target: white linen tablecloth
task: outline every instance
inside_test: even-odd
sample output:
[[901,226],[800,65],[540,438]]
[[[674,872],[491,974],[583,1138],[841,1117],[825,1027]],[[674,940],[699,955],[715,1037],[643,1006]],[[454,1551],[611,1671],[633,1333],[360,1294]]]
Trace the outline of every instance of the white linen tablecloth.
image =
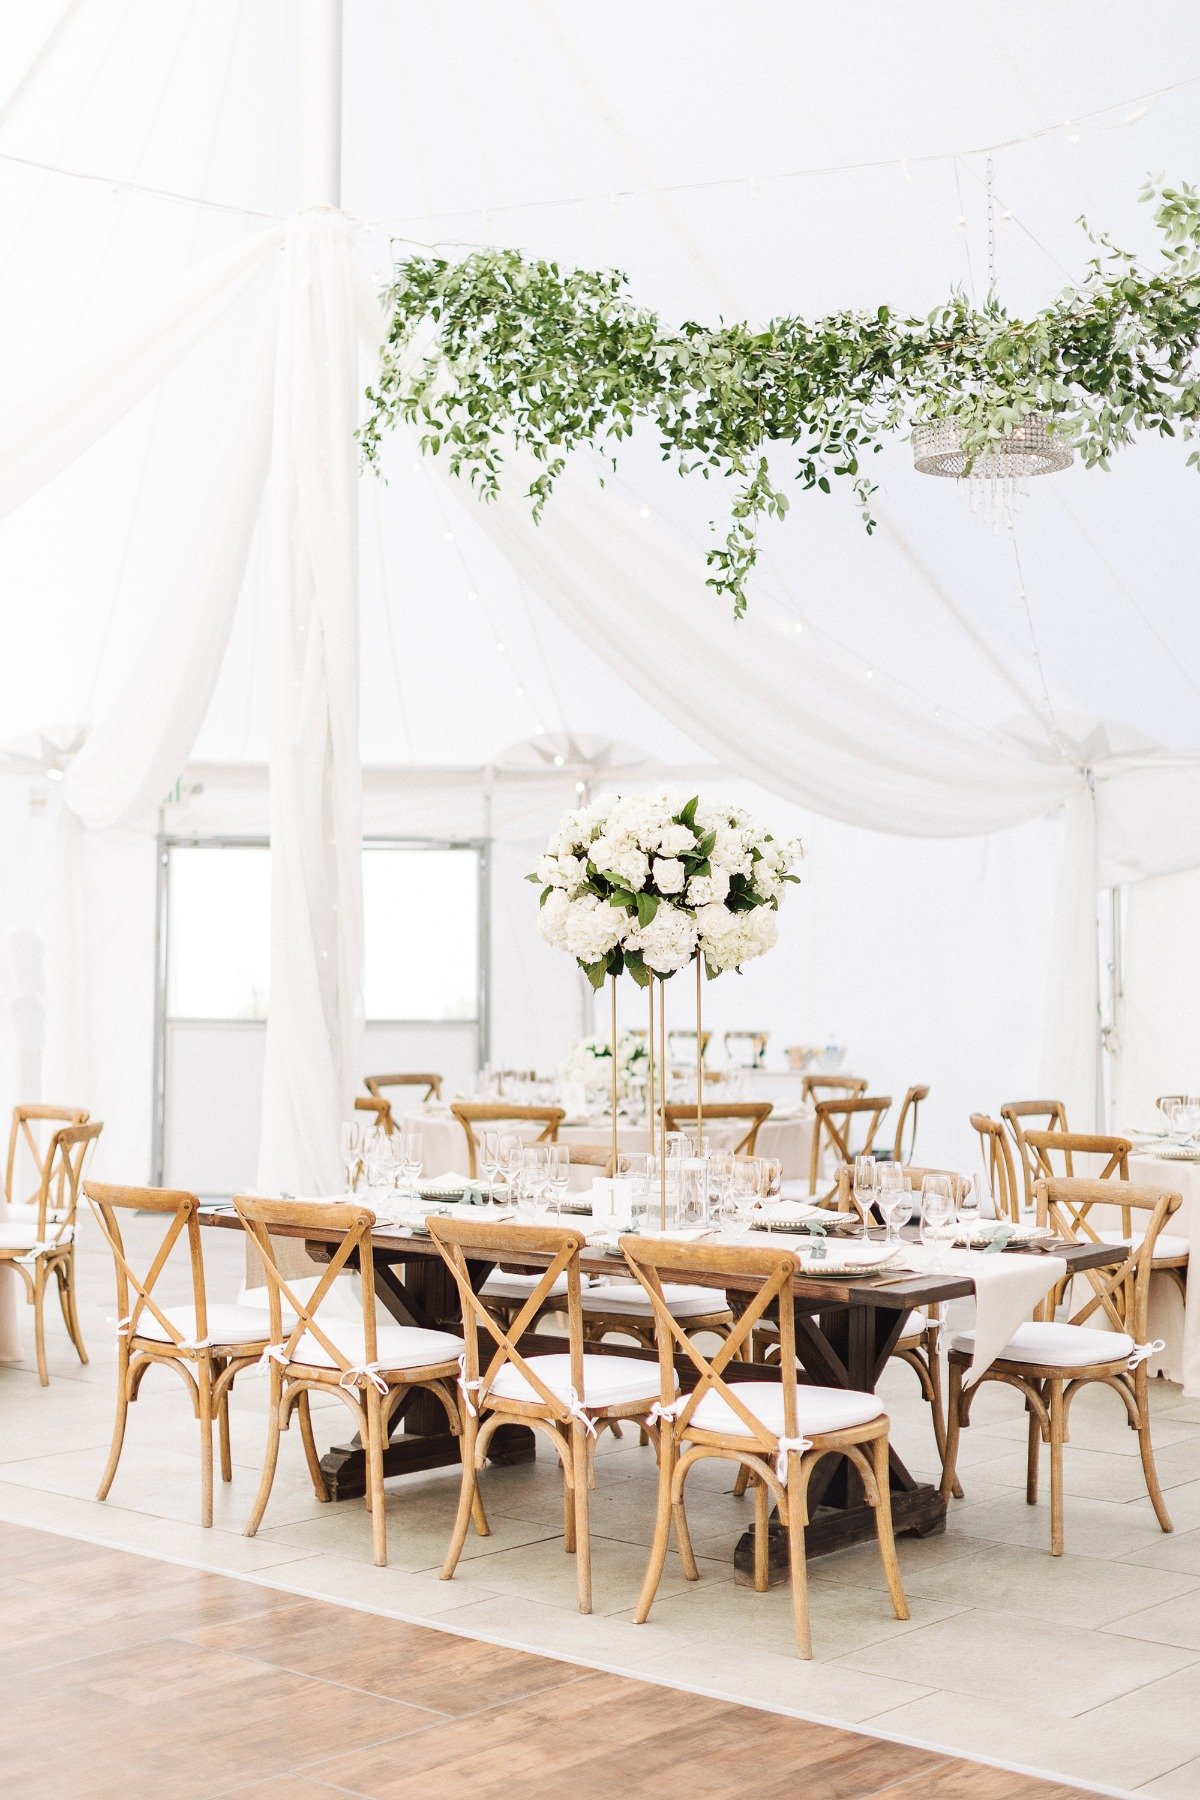
[[[406,1116],[405,1122],[419,1126],[422,1134],[422,1174],[430,1177],[465,1169],[466,1143],[463,1128],[448,1110],[423,1110]],[[781,1160],[785,1177],[807,1177],[813,1124],[811,1112],[790,1118],[768,1119],[757,1134],[757,1155]],[[606,1118],[583,1124],[563,1124],[557,1137],[561,1144],[608,1144],[611,1130]],[[618,1149],[635,1152],[650,1150],[649,1125],[618,1121]],[[745,1129],[735,1124],[715,1123],[705,1131],[716,1144],[735,1143]],[[536,1136],[538,1128],[530,1128],[530,1136]]]
[[[0,1363],[20,1362],[22,1355],[18,1325],[18,1303],[26,1296],[18,1272],[10,1268],[0,1268]],[[0,1197],[0,1221],[8,1215],[8,1205]]]
[[923,1274],[937,1272],[970,1278],[975,1292],[975,1349],[965,1385],[970,1386],[998,1356],[1019,1326],[1031,1318],[1036,1307],[1066,1274],[1066,1259],[1049,1253],[987,1252],[953,1248],[939,1252],[932,1246],[906,1243],[902,1264],[911,1266]]
[[[1190,1279],[1186,1307],[1174,1280],[1162,1273],[1152,1280],[1147,1335],[1150,1341],[1162,1338],[1167,1348],[1149,1361],[1149,1372],[1182,1384],[1185,1396],[1200,1397],[1200,1288]],[[1184,1238],[1200,1259],[1200,1164],[1147,1154],[1129,1156],[1129,1179],[1136,1184],[1153,1185],[1182,1194],[1182,1206],[1165,1227],[1168,1235]],[[1104,1227],[1120,1227],[1119,1210],[1103,1220]],[[1095,1314],[1088,1324],[1102,1322]],[[1095,1208],[1091,1218],[1099,1216]]]

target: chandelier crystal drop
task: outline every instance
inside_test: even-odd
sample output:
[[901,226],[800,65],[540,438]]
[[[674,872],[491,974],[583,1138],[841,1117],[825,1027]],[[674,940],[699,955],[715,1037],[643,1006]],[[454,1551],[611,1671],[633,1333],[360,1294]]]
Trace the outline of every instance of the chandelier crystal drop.
[[912,432],[914,463],[919,473],[967,482],[972,510],[983,510],[993,521],[1010,516],[1016,509],[1019,497],[1028,492],[1028,478],[1063,471],[1074,461],[1071,446],[1053,435],[1044,416],[1033,414],[998,439],[973,452],[964,446],[963,426],[954,418],[914,425]]

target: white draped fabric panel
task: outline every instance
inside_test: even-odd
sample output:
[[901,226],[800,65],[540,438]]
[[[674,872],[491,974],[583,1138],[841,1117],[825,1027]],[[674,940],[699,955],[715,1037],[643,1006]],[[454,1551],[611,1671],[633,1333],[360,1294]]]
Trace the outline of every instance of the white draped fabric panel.
[[[362,1019],[362,773],[359,747],[358,462],[355,429],[364,382],[358,360],[359,320],[371,318],[352,256],[349,223],[334,212],[307,213],[289,228],[276,386],[275,437],[269,516],[274,578],[270,595],[272,920],[270,1005],[267,1028],[259,1186],[296,1193],[333,1192],[341,1182],[337,1130],[359,1081]],[[377,350],[383,322],[376,306],[372,350]]]

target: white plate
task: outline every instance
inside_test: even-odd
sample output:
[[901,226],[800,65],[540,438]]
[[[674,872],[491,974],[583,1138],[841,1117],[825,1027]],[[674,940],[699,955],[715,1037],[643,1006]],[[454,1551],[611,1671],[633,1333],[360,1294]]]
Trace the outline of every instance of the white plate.
[[847,1276],[869,1274],[889,1266],[900,1258],[904,1245],[860,1244],[851,1245],[838,1243],[826,1246],[826,1256],[814,1256],[813,1248],[805,1246],[795,1252],[804,1275],[838,1275]]

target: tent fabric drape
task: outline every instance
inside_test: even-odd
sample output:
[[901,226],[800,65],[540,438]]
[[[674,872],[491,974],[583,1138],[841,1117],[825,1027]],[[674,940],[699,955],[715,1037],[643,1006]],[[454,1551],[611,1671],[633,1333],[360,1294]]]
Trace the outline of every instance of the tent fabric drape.
[[[354,435],[362,386],[357,353],[365,284],[352,265],[348,222],[333,212],[306,214],[289,228],[279,349],[270,522],[274,579],[270,602],[270,648],[272,671],[271,800],[272,890],[271,993],[268,1017],[259,1185],[297,1193],[334,1192],[339,1184],[338,1129],[358,1082],[362,1021],[361,764],[359,748],[359,636],[357,514],[358,452]],[[383,332],[378,309],[364,316]]]

